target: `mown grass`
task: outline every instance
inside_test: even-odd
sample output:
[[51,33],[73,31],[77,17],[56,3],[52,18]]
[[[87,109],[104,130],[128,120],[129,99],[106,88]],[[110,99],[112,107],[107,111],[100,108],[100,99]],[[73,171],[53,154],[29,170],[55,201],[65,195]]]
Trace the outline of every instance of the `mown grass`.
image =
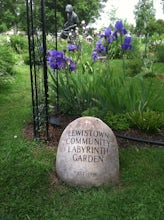
[[119,185],[112,187],[102,187],[87,189],[83,189],[70,187],[55,178],[55,166],[56,148],[48,148],[43,143],[27,140],[23,135],[23,128],[31,118],[31,102],[30,85],[29,70],[26,66],[16,67],[16,74],[10,86],[1,88],[0,91],[0,101],[1,105],[0,112],[0,203],[0,219],[17,220],[98,220],[155,220],[164,220],[164,199],[163,192],[164,188],[163,184],[164,180],[164,176],[163,172],[164,168],[164,153],[163,148],[145,148],[131,147],[119,149],[120,161],[120,181]]

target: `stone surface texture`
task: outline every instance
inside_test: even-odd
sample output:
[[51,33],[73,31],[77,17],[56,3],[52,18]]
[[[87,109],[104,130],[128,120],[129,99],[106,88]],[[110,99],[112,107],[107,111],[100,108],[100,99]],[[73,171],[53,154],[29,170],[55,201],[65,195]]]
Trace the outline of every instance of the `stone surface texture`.
[[113,132],[104,122],[97,118],[93,117],[81,117],[71,122],[67,127],[66,127],[61,136],[58,147],[56,161],[56,171],[59,177],[60,178],[69,185],[73,186],[88,187],[104,185],[116,185],[119,181],[119,157],[117,141]]

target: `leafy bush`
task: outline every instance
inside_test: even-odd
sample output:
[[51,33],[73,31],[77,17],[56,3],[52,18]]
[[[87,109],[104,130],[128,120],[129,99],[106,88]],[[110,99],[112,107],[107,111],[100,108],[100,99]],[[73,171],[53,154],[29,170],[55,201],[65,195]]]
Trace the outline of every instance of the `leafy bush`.
[[108,125],[110,127],[115,130],[125,130],[129,128],[130,126],[127,114],[113,114],[113,113],[109,111],[109,113],[108,111],[104,119],[104,120]]
[[15,62],[15,60],[11,50],[10,50],[9,46],[5,45],[2,46],[1,44],[0,55],[0,76],[4,76],[10,74],[14,73],[13,72],[13,66]]
[[1,23],[0,28],[0,33],[6,32],[8,29],[6,24],[5,23]]
[[24,53],[28,51],[28,45],[27,38],[25,36],[19,35],[14,35],[10,37],[10,40],[11,48],[13,48],[15,52],[19,54]]
[[82,112],[82,116],[90,116],[100,118],[103,120],[104,116],[104,112],[102,111],[97,107],[92,107],[90,108],[89,108]]
[[125,130],[129,128],[130,126],[129,120],[128,119],[128,115],[126,114],[115,114],[109,111],[107,113],[102,110],[101,110],[97,107],[92,107],[92,108],[85,110],[82,114],[82,116],[88,116],[97,117],[101,119],[111,128],[115,130]]
[[30,64],[29,53],[24,53],[22,57],[25,64],[28,65]]
[[154,132],[160,131],[158,130],[164,128],[164,114],[153,111],[149,109],[144,112],[140,111],[134,111],[128,114],[129,119],[132,127],[134,127],[149,133]]
[[164,62],[164,44],[162,45],[160,45],[156,46],[156,53],[157,61],[160,62]]
[[92,107],[94,108],[89,108],[82,113],[82,116],[90,116],[99,118],[105,122],[111,129],[116,130],[127,130],[130,126],[129,120],[129,116],[126,114],[114,114],[113,112],[109,111],[107,113],[102,110],[96,107]]
[[155,52],[157,47],[163,44],[164,34],[159,34],[155,33],[150,37],[149,38],[149,51],[154,53]]
[[142,71],[143,63],[144,65],[143,60],[136,58],[138,59],[130,59],[127,64],[127,71],[126,69],[127,75],[132,77],[137,75],[138,74]]

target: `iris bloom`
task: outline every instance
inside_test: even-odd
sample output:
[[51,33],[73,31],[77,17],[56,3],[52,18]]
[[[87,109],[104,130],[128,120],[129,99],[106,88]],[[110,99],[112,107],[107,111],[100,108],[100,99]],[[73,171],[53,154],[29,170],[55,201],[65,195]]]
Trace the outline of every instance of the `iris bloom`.
[[131,41],[132,43],[132,38],[130,36],[126,36],[124,40],[124,43],[122,45],[122,49],[125,50],[129,50],[127,49],[131,50],[132,48]]
[[105,30],[104,34],[101,35],[100,38],[109,38],[111,35],[111,28],[109,27]]
[[116,38],[118,34],[124,35],[127,34],[127,30],[125,29],[123,24],[122,21],[117,21],[115,25],[116,31],[115,30],[114,35]]
[[105,30],[104,34],[101,35],[100,38],[104,38],[105,39],[105,43],[109,44],[112,43],[113,39],[112,31],[110,27],[109,27]]
[[92,52],[92,58],[94,62],[98,59],[98,55],[97,52]]
[[76,51],[77,50],[77,46],[73,44],[70,44],[68,47],[68,51]]
[[64,53],[65,52],[53,50],[49,50],[48,53],[47,58],[47,62],[51,69],[56,70],[60,70],[67,67],[68,66],[69,66],[71,71],[75,71],[76,69],[76,67],[72,60],[65,56]]
[[103,46],[101,41],[97,41],[96,44],[96,48],[95,46],[94,51],[98,51],[96,52],[101,53],[104,51],[105,51],[105,47]]
[[105,31],[104,35],[105,35],[106,38],[109,38],[110,37],[112,32],[111,33],[111,28],[109,26]]
[[[119,34],[121,39],[121,44],[122,50],[131,50],[132,48],[131,42],[132,40],[130,36],[124,36],[124,37],[122,36],[127,34],[127,30],[125,29],[123,24],[122,21],[117,21],[115,25],[115,31],[114,34],[109,26],[104,32],[105,33],[100,36],[101,39],[104,38],[103,45],[101,41],[99,41],[96,43],[96,47],[94,48],[94,52],[92,53],[92,57],[93,61],[96,61],[100,56],[104,55],[109,54],[110,48],[110,44],[115,40],[117,41]],[[124,43],[122,43],[123,41],[123,37],[124,39]]]

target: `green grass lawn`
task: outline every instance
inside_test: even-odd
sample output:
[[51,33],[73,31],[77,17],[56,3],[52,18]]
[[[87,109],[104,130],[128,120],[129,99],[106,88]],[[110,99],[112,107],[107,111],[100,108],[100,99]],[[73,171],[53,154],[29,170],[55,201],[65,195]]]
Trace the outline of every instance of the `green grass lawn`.
[[16,67],[16,74],[11,84],[0,88],[0,184],[0,219],[7,220],[164,220],[164,149],[159,147],[145,148],[129,147],[125,149],[119,148],[120,164],[120,184],[113,187],[102,187],[87,189],[83,189],[70,187],[55,178],[55,166],[56,148],[52,148],[46,147],[43,143],[27,140],[23,137],[23,128],[32,117],[29,70],[26,66]]

